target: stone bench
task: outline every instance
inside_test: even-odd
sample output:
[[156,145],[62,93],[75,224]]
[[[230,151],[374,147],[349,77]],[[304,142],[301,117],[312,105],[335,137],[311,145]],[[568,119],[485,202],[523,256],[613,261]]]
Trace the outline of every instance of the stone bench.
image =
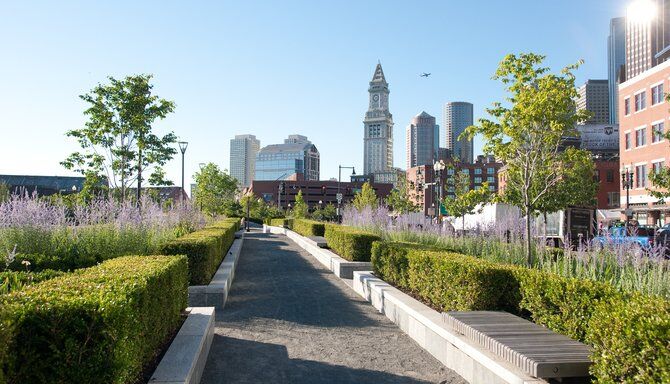
[[590,347],[567,337],[556,333],[546,328],[506,312],[484,311],[466,311],[464,312],[447,312],[443,314],[445,322],[456,331],[532,376],[540,378],[572,378],[581,377],[588,378],[591,362],[589,357],[591,352]]
[[321,236],[309,236],[311,237],[306,237],[305,240],[306,241],[315,246],[321,248],[327,248],[327,242],[325,238]]

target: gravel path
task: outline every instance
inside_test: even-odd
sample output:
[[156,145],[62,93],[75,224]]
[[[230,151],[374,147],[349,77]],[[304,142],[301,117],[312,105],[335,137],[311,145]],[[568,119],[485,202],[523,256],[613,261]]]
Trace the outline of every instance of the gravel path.
[[235,278],[225,309],[217,315],[216,331],[201,383],[460,383],[464,383],[463,379],[437,361],[333,274],[324,268],[310,255],[284,236],[264,234],[254,230],[246,236]]

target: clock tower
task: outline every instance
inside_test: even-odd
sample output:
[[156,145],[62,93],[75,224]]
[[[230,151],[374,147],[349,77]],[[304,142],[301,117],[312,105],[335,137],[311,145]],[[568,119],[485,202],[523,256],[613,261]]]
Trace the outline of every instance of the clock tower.
[[364,126],[364,174],[367,175],[371,174],[389,172],[393,170],[393,122],[391,113],[389,111],[389,89],[380,62],[376,67],[373,77],[369,84],[369,107],[363,122]]

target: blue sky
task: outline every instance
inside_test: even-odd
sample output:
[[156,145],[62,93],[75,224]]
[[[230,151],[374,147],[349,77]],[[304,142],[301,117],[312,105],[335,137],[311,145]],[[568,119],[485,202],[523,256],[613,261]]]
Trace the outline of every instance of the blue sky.
[[[394,117],[395,165],[405,168],[405,128],[411,117],[425,110],[442,122],[442,105],[448,101],[469,101],[475,105],[475,119],[485,116],[485,108],[504,97],[500,85],[490,78],[504,54],[531,51],[547,55],[547,65],[556,69],[584,58],[585,63],[578,72],[578,81],[607,77],[607,38],[610,18],[624,15],[626,0],[502,1],[188,1],[49,2],[0,0],[0,174],[69,175],[58,163],[77,147],[64,133],[84,125],[84,103],[77,97],[108,77],[142,73],[153,73],[156,94],[177,102],[176,112],[155,125],[158,132],[172,131],[190,143],[186,155],[186,183],[201,162],[214,162],[228,169],[230,140],[235,134],[254,133],[264,145],[280,142],[292,132],[308,136],[321,152],[321,179],[337,176],[337,165],[353,165],[362,172],[363,154],[363,118],[368,102],[367,88],[377,61],[381,60],[390,88],[390,108]],[[181,167],[179,156],[166,166],[168,177],[179,184]],[[433,73],[429,79],[418,77],[423,71]],[[475,140],[475,153],[480,153],[481,141]]]

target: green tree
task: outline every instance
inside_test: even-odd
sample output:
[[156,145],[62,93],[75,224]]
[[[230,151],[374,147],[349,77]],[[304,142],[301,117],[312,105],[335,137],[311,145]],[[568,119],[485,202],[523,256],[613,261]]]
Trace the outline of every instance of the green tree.
[[295,198],[295,202],[292,211],[292,218],[307,218],[309,214],[309,208],[304,199],[302,194],[302,190],[299,190]]
[[[658,199],[661,204],[664,204],[666,199],[670,196],[670,167],[666,166],[658,170],[651,171],[649,178],[653,187],[646,190],[654,197]],[[670,130],[666,130],[665,132],[661,132],[663,136],[666,140],[670,141]],[[670,93],[665,94],[665,100],[670,102]]]
[[200,168],[195,174],[194,178],[196,182],[195,194],[195,205],[201,208],[202,212],[212,216],[223,214],[227,216],[239,216],[243,207],[236,200],[236,195],[238,188],[236,179],[231,176],[226,172],[221,170],[215,163],[208,163]]
[[328,204],[315,210],[312,214],[312,218],[316,220],[323,221],[335,221],[337,218],[337,210],[334,204],[328,202]]
[[363,184],[361,191],[356,193],[354,199],[352,203],[356,209],[360,211],[367,207],[376,207],[378,204],[378,199],[376,194],[370,183],[367,182]]
[[405,176],[400,177],[396,186],[391,191],[386,199],[386,203],[394,212],[401,213],[416,212],[419,210],[419,206],[412,201],[409,196],[408,184]]
[[125,198],[128,187],[136,182],[138,201],[140,196],[144,174],[149,173],[148,183],[155,185],[172,185],[170,181],[166,180],[162,166],[177,153],[173,145],[178,138],[171,132],[161,137],[152,132],[152,125],[156,119],[163,119],[174,110],[176,104],[152,94],[151,75],[135,75],[119,80],[109,76],[109,84],[100,84],[88,93],[79,97],[90,105],[84,112],[88,119],[84,128],[68,131],[66,135],[77,140],[81,150],[71,154],[61,163],[65,168],[76,171],[95,180],[86,186],[96,185],[104,176],[113,189],[120,189],[121,199]]
[[566,67],[558,74],[549,74],[549,68],[541,66],[546,57],[531,53],[526,53],[518,55],[507,55],[500,64],[494,78],[501,81],[508,92],[507,103],[496,102],[487,111],[495,120],[479,119],[479,125],[469,127],[466,133],[471,139],[475,134],[482,134],[486,142],[484,148],[485,153],[491,153],[506,164],[507,182],[505,190],[505,201],[519,207],[526,220],[526,253],[528,264],[532,264],[531,216],[548,204],[545,199],[551,197],[553,190],[562,188],[561,180],[566,178],[567,151],[563,148],[564,138],[577,135],[575,126],[588,118],[589,114],[586,110],[576,111],[575,100],[578,96],[573,72],[581,63]]

